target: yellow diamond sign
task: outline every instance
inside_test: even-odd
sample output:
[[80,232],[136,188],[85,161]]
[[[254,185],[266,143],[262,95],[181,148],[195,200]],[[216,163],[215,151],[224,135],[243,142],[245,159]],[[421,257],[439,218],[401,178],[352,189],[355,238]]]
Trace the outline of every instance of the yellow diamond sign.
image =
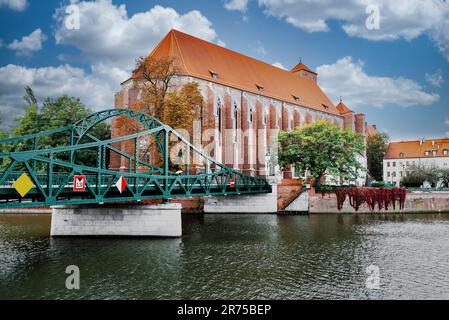
[[34,187],[34,185],[32,181],[28,176],[28,175],[24,173],[14,182],[13,186],[18,193],[23,197]]

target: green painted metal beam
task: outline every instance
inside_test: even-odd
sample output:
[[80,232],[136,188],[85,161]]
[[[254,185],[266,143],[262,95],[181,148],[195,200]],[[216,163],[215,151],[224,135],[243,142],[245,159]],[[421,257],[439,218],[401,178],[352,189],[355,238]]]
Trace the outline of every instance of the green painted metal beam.
[[[0,172],[0,208],[12,208],[77,204],[85,204],[119,202],[130,202],[154,199],[167,199],[184,197],[250,194],[271,192],[271,188],[266,179],[245,175],[218,162],[188,141],[171,128],[155,118],[143,113],[126,109],[110,109],[95,113],[81,120],[74,125],[30,135],[0,140],[0,144],[5,144],[32,139],[33,144],[30,150],[0,154],[0,160],[10,162],[5,171]],[[184,146],[185,158],[190,159],[190,151],[202,157],[206,172],[192,175],[186,161],[186,174],[177,175],[169,170],[169,135],[174,135]],[[145,131],[101,141],[88,133],[97,124],[111,118],[124,116],[136,121],[143,127]],[[162,163],[160,167],[140,159],[139,138],[152,135],[157,145]],[[64,131],[69,132],[67,145],[49,149],[38,146],[39,138]],[[127,172],[108,169],[106,163],[107,149],[127,159],[129,167]],[[86,166],[76,162],[75,152],[90,149],[96,149],[96,163],[92,166]],[[13,187],[14,182],[25,172],[34,185],[22,198]],[[86,190],[81,192],[74,191],[73,180],[75,175],[86,176]],[[133,145],[133,155],[116,148],[112,144],[129,140]],[[114,186],[122,175],[127,182],[127,188],[121,193]],[[93,142],[80,143],[82,137],[89,137]],[[68,153],[67,160],[58,159],[58,155]],[[139,172],[139,166],[147,166],[150,170]],[[217,172],[210,172],[211,163],[215,166]],[[232,178],[234,185],[229,185]]]

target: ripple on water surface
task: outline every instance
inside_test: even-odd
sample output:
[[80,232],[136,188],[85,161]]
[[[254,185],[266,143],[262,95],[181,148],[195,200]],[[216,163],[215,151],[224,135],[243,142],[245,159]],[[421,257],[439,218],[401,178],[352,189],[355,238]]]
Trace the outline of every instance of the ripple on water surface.
[[[25,298],[184,299],[214,299],[218,298],[241,299],[296,299],[319,298],[349,299],[420,298],[449,298],[449,281],[446,275],[449,264],[449,215],[426,215],[388,216],[382,219],[371,215],[346,215],[283,216],[246,214],[242,215],[224,215],[183,216],[183,237],[178,239],[120,238],[48,238],[50,217],[46,215],[0,215],[0,298]],[[81,289],[68,291],[65,287],[65,268],[69,265],[78,265],[81,272]],[[380,290],[366,289],[366,268],[371,265],[378,265],[380,273]]]

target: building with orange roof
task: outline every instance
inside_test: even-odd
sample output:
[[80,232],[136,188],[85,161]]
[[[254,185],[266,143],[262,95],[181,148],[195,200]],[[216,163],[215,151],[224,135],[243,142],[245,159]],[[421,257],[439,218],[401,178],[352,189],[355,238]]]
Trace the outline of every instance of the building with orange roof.
[[365,134],[367,139],[368,138],[374,135],[379,133],[379,132],[376,125],[370,125],[366,123],[365,130]]
[[411,166],[418,166],[440,168],[449,168],[449,138],[444,138],[442,139],[425,139],[408,141],[392,142],[388,145],[387,151],[384,157],[383,164],[383,176],[385,182],[392,183],[399,185],[402,178],[406,175]]
[[[323,119],[344,128],[349,128],[358,132],[365,136],[367,132],[364,114],[356,114],[341,102],[336,107],[317,83],[317,74],[301,62],[289,71],[285,70],[176,30],[171,30],[152,51],[147,59],[169,58],[173,60],[177,70],[176,82],[178,86],[192,81],[197,82],[205,102],[201,108],[200,131],[212,128],[216,133],[217,137],[214,142],[212,155],[219,161],[246,174],[262,176],[272,176],[282,180],[302,177],[303,173],[295,173],[293,169],[280,172],[279,167],[271,160],[275,150],[271,148],[270,141],[276,140],[279,130],[290,130]],[[116,94],[116,108],[129,108],[137,99],[139,94],[136,85],[142,78],[142,70],[136,69],[130,78],[121,84],[122,90]],[[111,167],[121,167],[125,165],[112,157]],[[113,125],[113,134],[121,130]]]

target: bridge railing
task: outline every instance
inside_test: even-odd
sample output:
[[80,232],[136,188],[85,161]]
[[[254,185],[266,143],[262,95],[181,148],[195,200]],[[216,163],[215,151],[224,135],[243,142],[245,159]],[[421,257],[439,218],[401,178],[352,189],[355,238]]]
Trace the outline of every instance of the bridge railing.
[[[270,192],[271,188],[265,178],[246,175],[217,161],[172,129],[155,118],[136,111],[124,109],[112,109],[96,113],[71,126],[26,136],[0,140],[0,143],[14,143],[25,140],[33,141],[31,149],[12,152],[0,153],[0,160],[7,163],[6,168],[0,172],[0,207],[33,206],[78,203],[96,203],[120,201],[132,201],[150,199],[166,199],[180,197]],[[99,140],[88,133],[97,124],[115,116],[126,116],[139,122],[145,130],[136,133],[104,140]],[[160,165],[145,161],[140,157],[139,141],[147,136],[151,137],[159,153]],[[51,148],[42,147],[37,144],[40,136],[64,132],[70,132],[68,145]],[[181,146],[183,156],[180,165],[184,170],[171,171],[170,150],[170,138],[174,138]],[[12,192],[13,184],[25,173],[34,185],[25,196],[18,196],[17,192]],[[122,156],[128,166],[114,171],[106,163],[108,150]],[[96,166],[88,166],[77,162],[76,154],[85,152],[83,150],[96,150]],[[86,180],[86,189],[83,193],[73,191],[73,179],[75,175],[83,175]],[[130,151],[119,150],[116,146],[129,141],[134,149]],[[117,190],[115,186],[121,177],[125,178],[127,186],[125,190]],[[191,164],[194,155],[199,162],[193,171]],[[88,138],[92,142],[85,142],[84,137]],[[198,171],[199,166],[203,168],[203,172]]]

